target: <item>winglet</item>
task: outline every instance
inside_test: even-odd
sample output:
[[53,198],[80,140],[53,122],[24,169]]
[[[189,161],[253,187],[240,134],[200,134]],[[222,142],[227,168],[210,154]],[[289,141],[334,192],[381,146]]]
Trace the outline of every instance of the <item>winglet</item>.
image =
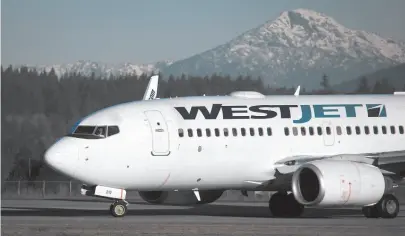
[[143,100],[152,100],[156,98],[157,94],[158,83],[159,75],[154,75],[151,77],[144,95],[143,98]]
[[295,97],[299,96],[300,90],[300,86],[298,86],[294,94],[294,96],[297,96]]

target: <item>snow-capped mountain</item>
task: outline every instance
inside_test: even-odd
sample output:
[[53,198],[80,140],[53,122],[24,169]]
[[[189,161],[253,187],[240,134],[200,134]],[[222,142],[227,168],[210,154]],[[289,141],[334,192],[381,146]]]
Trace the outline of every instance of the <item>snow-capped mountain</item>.
[[405,48],[403,42],[397,43],[390,39],[384,38],[376,34],[363,31],[350,29],[340,24],[336,20],[321,13],[305,9],[296,10],[283,12],[279,17],[245,33],[220,46],[189,58],[175,62],[166,69],[162,69],[164,74],[180,74],[205,75],[214,73],[229,74],[233,76],[241,75],[261,76],[264,81],[274,85],[283,86],[291,86],[302,85],[307,88],[318,87],[323,73],[328,75],[332,84],[337,84],[342,82],[379,69],[405,62]]
[[104,63],[81,60],[74,63],[57,65],[42,65],[38,66],[30,65],[23,65],[29,68],[36,68],[37,71],[43,71],[50,72],[53,67],[58,78],[62,76],[66,73],[80,73],[81,75],[90,76],[94,73],[96,77],[100,77],[107,78],[111,75],[140,75],[143,73],[150,74],[157,71],[161,68],[169,66],[173,61],[161,61],[156,63],[146,64],[136,64],[128,63],[114,64],[110,64]]
[[110,74],[120,75],[149,73],[159,71],[166,75],[172,74],[176,76],[183,74],[203,76],[215,73],[224,75],[228,74],[234,77],[240,75],[261,76],[264,82],[277,86],[294,86],[301,85],[308,89],[319,87],[323,73],[330,77],[330,84],[339,84],[369,73],[405,62],[405,42],[384,38],[376,34],[359,30],[350,29],[342,25],[332,18],[321,13],[305,9],[298,9],[284,12],[277,18],[252,29],[224,44],[209,50],[185,59],[177,61],[164,61],[148,64],[141,64],[123,63],[115,65],[88,61],[79,61],[71,64],[44,66],[34,66],[39,70],[49,71],[53,67],[59,77],[67,72],[75,72],[89,76],[94,72],[96,76],[107,78]]

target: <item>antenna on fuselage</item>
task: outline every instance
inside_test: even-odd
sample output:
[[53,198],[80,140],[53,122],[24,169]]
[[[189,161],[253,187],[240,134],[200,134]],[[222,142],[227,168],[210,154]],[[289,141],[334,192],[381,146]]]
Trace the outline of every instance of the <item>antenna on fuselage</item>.
[[151,100],[156,99],[157,95],[158,82],[159,76],[160,75],[153,75],[151,77],[146,90],[143,97],[143,100]]

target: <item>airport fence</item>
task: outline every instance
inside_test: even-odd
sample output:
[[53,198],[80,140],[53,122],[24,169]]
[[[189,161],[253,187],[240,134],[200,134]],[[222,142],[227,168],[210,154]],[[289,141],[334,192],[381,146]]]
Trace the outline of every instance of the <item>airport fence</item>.
[[[3,181],[1,187],[1,198],[4,199],[91,199],[92,197],[83,196],[80,191],[82,183],[78,181]],[[267,202],[270,196],[270,192],[250,192],[248,197],[243,196],[240,191],[232,190],[228,190],[223,194],[219,200],[228,201],[263,201]],[[127,191],[127,197],[131,200],[141,200],[141,199],[137,191]]]
[[56,197],[77,197],[82,196],[80,193],[80,188],[83,183],[72,181],[3,181],[1,188],[2,199],[7,198],[33,198]]

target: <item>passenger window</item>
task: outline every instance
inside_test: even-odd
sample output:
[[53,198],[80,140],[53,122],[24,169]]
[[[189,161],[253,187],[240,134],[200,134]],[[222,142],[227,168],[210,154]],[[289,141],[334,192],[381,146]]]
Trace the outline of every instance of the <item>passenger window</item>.
[[348,127],[347,125],[346,130],[347,135],[351,135],[352,133],[351,127],[349,125]]
[[382,126],[382,132],[383,134],[387,134],[387,130],[386,126]]
[[296,136],[298,135],[298,131],[297,127],[293,127],[293,135]]
[[365,126],[364,129],[365,134],[368,135],[370,132],[369,127],[367,126]]
[[197,136],[200,137],[202,136],[202,133],[201,129],[197,129]]
[[227,137],[229,136],[229,133],[228,128],[224,128],[224,136]]
[[301,135],[304,136],[306,135],[306,131],[305,127],[301,127]]
[[[184,137],[184,133],[183,129],[178,129],[179,138],[180,137]],[[109,129],[109,134],[110,132],[110,127]]]
[[309,127],[309,133],[312,137],[314,135],[314,131],[313,127]]
[[340,126],[337,126],[336,129],[337,135],[342,135],[342,130]]
[[399,132],[400,134],[404,134],[404,127],[400,125],[399,128]]
[[220,136],[219,129],[217,128],[215,128],[215,136],[218,137]]
[[242,136],[246,136],[246,129],[245,128],[241,128],[241,134]]
[[255,135],[254,128],[250,128],[250,135],[253,136]]
[[268,136],[272,136],[272,130],[269,126],[267,129],[267,134]]
[[259,127],[261,128],[258,128],[258,130],[259,136],[263,136],[263,128]]
[[391,134],[395,134],[396,132],[395,126],[390,126]]
[[209,137],[211,136],[211,131],[208,127],[206,130],[206,136]]
[[108,136],[112,136],[119,133],[120,131],[118,126],[108,126]]
[[374,134],[378,134],[378,127],[377,126],[373,126]]
[[360,127],[358,126],[356,126],[355,129],[357,135],[360,135],[361,134]]
[[233,136],[237,136],[237,129],[236,128],[232,128],[232,130]]
[[317,127],[317,131],[318,135],[322,135],[322,127]]
[[284,130],[286,136],[289,136],[289,128],[287,127],[285,127]]
[[192,129],[188,129],[188,135],[189,137],[193,137],[193,130]]
[[326,131],[327,135],[331,135],[331,129],[328,125],[326,128]]

